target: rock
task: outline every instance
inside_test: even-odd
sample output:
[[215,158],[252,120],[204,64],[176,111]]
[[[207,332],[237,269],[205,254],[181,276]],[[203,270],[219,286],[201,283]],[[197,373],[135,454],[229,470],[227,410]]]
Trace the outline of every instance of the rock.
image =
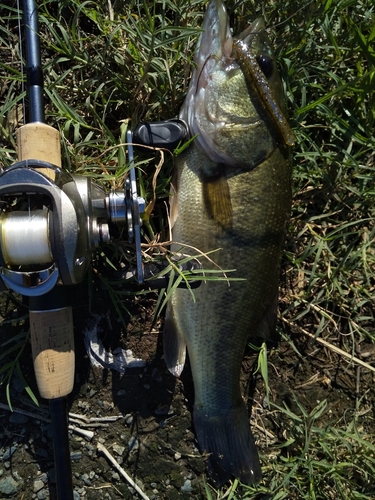
[[13,424],[18,425],[22,425],[28,422],[28,417],[22,414],[18,413],[12,413],[9,418],[9,421]]
[[[46,473],[42,473],[38,476],[38,480],[43,481],[43,482],[45,485],[48,481],[48,474]],[[54,472],[53,473],[54,475]]]
[[158,369],[156,368],[154,368],[154,369],[151,376],[154,380],[160,383],[163,381],[162,377]]
[[181,491],[185,493],[191,493],[192,491],[191,479],[187,479],[184,484],[181,488]]
[[24,390],[24,385],[17,374],[15,373],[13,377],[12,375],[12,380],[11,384],[13,389],[18,393],[22,393]]
[[70,453],[70,456],[71,460],[80,460],[82,457],[82,451],[74,451]]
[[48,477],[51,482],[54,483],[56,482],[56,473],[55,468],[53,468],[48,471]]
[[37,448],[35,452],[38,457],[48,458],[49,456],[49,454],[47,450],[43,448]]
[[122,456],[124,454],[125,448],[124,446],[121,446],[117,444],[114,444],[112,447],[113,450],[117,455]]
[[39,500],[47,500],[49,497],[49,495],[46,489],[41,489],[37,494],[36,498]]
[[8,476],[0,480],[0,493],[8,496],[16,494],[18,490],[18,483],[14,480],[12,476]]
[[39,480],[35,480],[33,486],[33,492],[36,493],[40,491],[44,486],[44,482],[42,480],[38,479]]
[[133,415],[131,414],[126,414],[125,417],[125,421],[126,425],[131,425],[134,419]]
[[17,446],[15,445],[13,445],[5,451],[2,457],[2,460],[5,461],[9,460],[9,458],[13,455],[17,448]]
[[128,448],[131,452],[135,451],[139,449],[139,443],[136,437],[134,436],[133,436],[129,439],[128,444]]
[[84,473],[81,477],[82,481],[86,484],[84,485],[91,486],[92,483],[91,482],[87,473]]

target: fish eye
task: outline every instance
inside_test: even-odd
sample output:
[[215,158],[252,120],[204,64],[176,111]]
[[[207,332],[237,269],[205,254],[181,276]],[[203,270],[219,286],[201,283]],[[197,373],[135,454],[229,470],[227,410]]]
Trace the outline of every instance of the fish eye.
[[256,57],[257,62],[266,78],[268,78],[272,75],[273,69],[273,61],[272,59],[268,57],[263,55],[260,55]]

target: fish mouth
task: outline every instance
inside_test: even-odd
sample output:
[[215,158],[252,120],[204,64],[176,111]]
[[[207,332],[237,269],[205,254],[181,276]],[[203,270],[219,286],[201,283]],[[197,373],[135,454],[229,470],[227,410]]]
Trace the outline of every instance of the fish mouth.
[[[210,0],[208,5],[195,55],[196,68],[193,73],[186,98],[180,112],[180,118],[185,121],[192,137],[196,137],[194,143],[200,151],[214,163],[223,163],[233,167],[238,171],[254,167],[272,154],[276,147],[286,145],[293,145],[294,138],[285,117],[282,84],[276,67],[270,42],[267,36],[263,19],[257,19],[238,36],[232,37],[227,11],[222,0]],[[237,145],[245,141],[252,143],[252,154],[248,155],[244,149],[236,151],[229,142],[229,136],[234,137]],[[254,141],[255,135],[262,136],[262,141]]]
[[[196,85],[191,84],[192,89],[196,88],[197,84],[204,86],[207,82],[202,77],[204,68],[206,73],[210,73],[209,68],[207,68],[211,61],[213,66],[219,60],[230,62],[235,62],[233,56],[233,44],[234,40],[230,28],[229,17],[225,6],[222,0],[210,0],[205,16],[201,35],[196,50],[194,58],[196,66],[192,79]],[[244,42],[247,46],[251,47],[253,41],[260,31],[265,29],[264,19],[258,18],[235,38]]]
[[211,0],[209,3],[206,14],[204,19],[203,30],[196,52],[195,57],[198,73],[202,70],[207,60],[210,56],[219,59],[228,58],[231,56],[233,44],[233,38],[231,34],[228,15],[224,3],[220,0]]
[[207,152],[210,151],[209,155],[212,161],[225,161],[230,159],[216,153],[216,149],[214,145],[201,128],[196,118],[196,109],[200,107],[201,101],[204,101],[204,93],[209,81],[211,70],[219,61],[232,61],[231,55],[233,47],[233,38],[230,29],[229,19],[226,8],[222,0],[210,0],[207,9],[204,19],[202,30],[197,46],[194,58],[196,66],[192,75],[187,95],[179,115],[180,119],[187,123],[191,137],[197,136],[195,142],[199,147]]

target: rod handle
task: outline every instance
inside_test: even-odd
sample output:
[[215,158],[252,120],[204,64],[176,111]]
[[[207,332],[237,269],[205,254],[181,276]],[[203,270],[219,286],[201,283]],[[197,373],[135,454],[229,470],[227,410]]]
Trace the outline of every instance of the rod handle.
[[31,342],[35,374],[40,395],[44,398],[49,400],[66,396],[72,391],[74,382],[74,372],[75,364],[74,343],[73,320],[72,309],[70,305],[62,308],[47,310],[29,310]]
[[[34,122],[22,126],[16,131],[18,160],[22,161],[30,159],[45,161],[61,168],[61,154],[60,135],[59,131],[44,123]],[[49,175],[54,181],[55,172],[51,170]],[[43,173],[47,175],[44,168]]]

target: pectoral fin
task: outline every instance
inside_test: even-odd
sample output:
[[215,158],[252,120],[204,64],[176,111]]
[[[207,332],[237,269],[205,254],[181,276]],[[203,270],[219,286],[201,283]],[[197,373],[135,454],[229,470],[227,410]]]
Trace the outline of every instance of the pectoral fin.
[[224,175],[212,178],[205,178],[202,182],[204,204],[208,215],[219,224],[222,229],[231,229],[233,220],[232,207],[228,182]]
[[173,314],[172,305],[169,303],[167,307],[163,333],[163,343],[165,360],[168,370],[175,376],[179,378],[184,367],[186,356],[186,344],[183,338],[178,332]]

